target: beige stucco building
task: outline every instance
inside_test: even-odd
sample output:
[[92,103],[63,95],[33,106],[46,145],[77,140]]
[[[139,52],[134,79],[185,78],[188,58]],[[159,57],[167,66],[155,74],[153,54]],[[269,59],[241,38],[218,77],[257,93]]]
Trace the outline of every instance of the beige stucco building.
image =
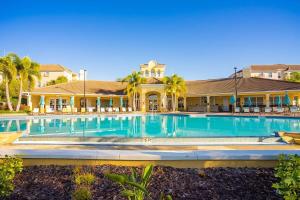
[[[227,112],[232,110],[234,105],[230,104],[230,97],[235,95],[235,87],[238,91],[237,102],[238,106],[244,106],[250,97],[253,106],[261,108],[276,106],[280,106],[277,99],[281,98],[281,104],[283,104],[285,95],[288,94],[291,100],[291,105],[300,105],[300,84],[286,81],[252,77],[246,78],[238,77],[236,88],[234,78],[228,78],[208,80],[202,80],[186,81],[187,92],[176,100],[176,110],[195,112]],[[84,99],[86,98],[88,110],[95,111],[100,111],[101,107],[106,108],[111,107],[116,108],[127,107],[132,107],[132,98],[126,94],[126,83],[111,81],[93,81],[89,80],[85,82],[85,89],[86,93],[84,95],[84,82],[80,80],[41,88],[37,88],[30,92],[24,92],[24,95],[27,99],[28,105],[32,108],[40,108],[43,112],[49,110],[59,111],[71,105],[71,99],[74,99],[74,106],[79,112],[84,106]],[[141,84],[138,89],[137,110],[144,112],[163,112],[171,110],[171,99],[170,95],[166,93],[162,79],[165,74],[166,65],[159,64],[158,62],[152,60],[146,64],[141,65],[140,69],[143,75],[147,80],[145,84]],[[41,106],[41,99],[45,102]],[[97,100],[100,100],[100,106]]]
[[[275,64],[271,65],[252,65],[241,70],[236,73],[240,77],[246,78],[253,77],[264,78],[268,79],[281,80],[285,80],[291,76],[289,75],[293,72],[300,72],[300,65],[296,65],[278,64]],[[234,75],[233,73],[230,77],[231,77],[235,76]]]
[[38,79],[37,82],[36,87],[45,87],[49,81],[56,80],[58,77],[63,76],[67,78],[69,82],[71,81],[78,80],[78,75],[67,68],[61,65],[57,64],[41,64],[40,67],[41,78],[38,82]]

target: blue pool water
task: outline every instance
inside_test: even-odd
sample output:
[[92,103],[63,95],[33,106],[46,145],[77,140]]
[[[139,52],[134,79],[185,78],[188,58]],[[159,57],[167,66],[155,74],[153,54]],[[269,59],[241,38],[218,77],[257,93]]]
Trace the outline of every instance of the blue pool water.
[[197,117],[185,115],[144,115],[142,116],[127,116],[105,117],[70,117],[66,116],[62,118],[41,118],[26,120],[0,120],[0,133],[5,132],[24,131],[24,135],[35,136],[65,136],[104,137],[126,137],[130,138],[149,137],[165,138],[168,137],[238,137],[265,136],[271,136],[276,131],[300,132],[300,118],[284,118],[274,117],[270,118],[262,117],[244,117],[206,116],[208,117],[200,116]]

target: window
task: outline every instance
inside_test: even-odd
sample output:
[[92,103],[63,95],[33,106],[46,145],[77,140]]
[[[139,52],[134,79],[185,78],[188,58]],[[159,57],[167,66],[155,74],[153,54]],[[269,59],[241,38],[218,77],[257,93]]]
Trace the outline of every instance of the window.
[[293,101],[293,105],[298,106],[298,96],[294,96]]
[[178,97],[178,109],[183,110],[184,108],[184,98],[180,97],[179,99]]
[[282,73],[278,72],[278,79],[281,79],[281,74]]
[[43,76],[45,77],[49,77],[49,72],[44,72]]
[[145,72],[145,77],[148,77],[149,75],[149,71],[147,69]]
[[260,77],[264,77],[264,73],[262,71],[259,76]]
[[272,78],[272,72],[269,72],[268,75],[269,78]]
[[153,68],[151,71],[151,77],[155,77],[155,70]]
[[161,75],[161,73],[159,69],[157,72],[157,77],[160,77]]

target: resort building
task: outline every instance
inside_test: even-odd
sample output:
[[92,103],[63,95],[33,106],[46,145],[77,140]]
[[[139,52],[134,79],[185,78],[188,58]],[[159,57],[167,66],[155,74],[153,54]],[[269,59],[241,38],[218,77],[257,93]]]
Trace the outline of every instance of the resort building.
[[[282,106],[284,103],[284,96],[288,95],[292,105],[300,105],[300,84],[286,81],[252,77],[237,77],[237,85],[234,78],[225,78],[221,79],[186,81],[187,91],[185,95],[180,97],[176,100],[176,109],[180,111],[201,112],[228,112],[232,110],[234,106],[231,102],[231,97],[235,96],[236,88],[238,94],[236,101],[237,105],[242,107],[249,103],[249,98],[253,107],[258,107],[262,109],[265,107]],[[124,108],[132,107],[132,98],[126,94],[126,83],[114,81],[97,81],[93,80],[81,81],[79,80],[66,83],[39,88],[34,89],[33,91],[24,93],[27,99],[28,105],[32,108],[39,108],[43,112],[63,111],[71,107],[77,108],[78,112],[82,111],[100,112],[100,108]],[[145,84],[141,84],[138,89],[137,106],[138,110],[144,112],[162,112],[171,110],[171,98],[165,91],[165,87],[162,81],[165,71],[166,66],[152,60],[147,64],[140,65],[140,69],[143,75],[147,80]]]
[[[290,74],[293,72],[300,72],[300,65],[296,65],[278,64],[275,64],[271,65],[252,65],[241,70],[237,72],[237,76],[240,77],[246,78],[253,77],[264,78],[268,79],[281,80],[285,80],[289,78],[290,78]],[[229,77],[234,77],[235,74],[233,74]]]
[[78,75],[67,68],[61,65],[57,64],[44,64],[40,65],[41,80],[37,82],[36,86],[39,87],[45,87],[49,81],[56,80],[58,77],[63,76],[67,78],[68,80],[69,81],[78,80]]

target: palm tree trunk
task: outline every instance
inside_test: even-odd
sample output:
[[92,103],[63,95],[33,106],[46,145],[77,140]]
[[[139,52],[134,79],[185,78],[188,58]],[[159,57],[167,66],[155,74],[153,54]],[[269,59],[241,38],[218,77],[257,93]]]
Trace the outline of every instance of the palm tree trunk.
[[175,105],[174,98],[174,94],[172,94],[172,110],[174,113],[175,109],[174,111]]
[[19,111],[21,103],[22,95],[23,89],[22,91],[23,87],[23,84],[21,76],[20,78],[20,85],[19,94],[18,101],[16,109],[17,113]]
[[132,104],[133,107],[134,112],[136,109],[136,107],[135,102],[136,104],[135,99],[135,92],[133,92],[133,96],[131,97],[133,97],[132,101],[133,105]]
[[6,97],[7,104],[10,111],[13,111],[12,105],[11,104],[9,90],[9,86],[7,78],[6,77],[5,83]]
[[174,111],[176,111],[177,103],[177,97],[175,93],[174,95]]

